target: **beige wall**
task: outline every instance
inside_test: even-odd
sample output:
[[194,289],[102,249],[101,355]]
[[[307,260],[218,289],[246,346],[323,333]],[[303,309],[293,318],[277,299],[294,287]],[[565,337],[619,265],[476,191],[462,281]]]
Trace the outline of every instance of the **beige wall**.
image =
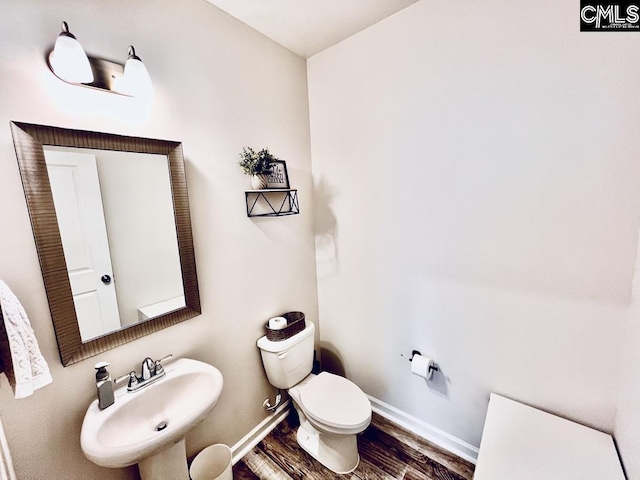
[[[638,236],[640,176],[640,112],[639,34],[579,33],[579,12],[574,2],[536,1],[436,2],[424,0],[308,60],[319,297],[322,326],[321,343],[341,356],[347,375],[370,394],[471,444],[478,446],[491,390],[609,432],[614,430],[622,337],[629,303]],[[412,375],[406,356],[413,347],[434,358],[442,370],[431,383]],[[623,446],[623,455],[635,455]]]
[[[20,480],[136,478],[135,469],[117,471],[99,468],[84,458],[79,445],[80,425],[87,406],[95,397],[93,366],[98,360],[108,360],[115,376],[132,370],[146,355],[157,358],[169,353],[210,362],[221,370],[226,381],[220,401],[209,418],[186,439],[189,455],[214,442],[233,444],[265,417],[261,401],[274,393],[265,378],[255,342],[262,333],[262,321],[272,315],[295,309],[305,311],[309,320],[318,320],[312,224],[308,118],[305,62],[201,0],[170,1],[156,0],[86,2],[82,1],[0,0],[0,92],[0,215],[3,225],[0,241],[0,277],[8,283],[26,307],[55,382],[25,400],[15,400],[3,375],[0,384],[0,411]],[[145,137],[183,141],[203,315],[64,369],[60,363],[9,129],[11,120]],[[156,96],[150,110],[130,99],[70,86],[55,78],[46,67],[45,52],[52,47],[64,19],[89,54],[124,62],[128,44],[133,44],[147,66],[154,81]],[[243,192],[250,184],[236,164],[238,151],[244,146],[267,147],[287,162],[291,183],[300,190],[301,215],[277,219],[250,220],[246,217]]]

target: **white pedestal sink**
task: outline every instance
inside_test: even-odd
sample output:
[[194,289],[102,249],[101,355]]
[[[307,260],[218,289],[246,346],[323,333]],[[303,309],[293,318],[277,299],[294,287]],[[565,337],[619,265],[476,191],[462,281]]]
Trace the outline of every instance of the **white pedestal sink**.
[[127,392],[126,386],[115,391],[115,404],[103,410],[99,410],[97,400],[91,403],[86,413],[81,430],[81,446],[86,457],[97,465],[113,468],[121,468],[138,463],[142,480],[189,480],[184,439],[186,433],[197,425],[210,413],[217,402],[223,386],[222,374],[215,367],[199,361],[183,358],[167,364],[164,368],[166,372],[165,377],[133,393]]

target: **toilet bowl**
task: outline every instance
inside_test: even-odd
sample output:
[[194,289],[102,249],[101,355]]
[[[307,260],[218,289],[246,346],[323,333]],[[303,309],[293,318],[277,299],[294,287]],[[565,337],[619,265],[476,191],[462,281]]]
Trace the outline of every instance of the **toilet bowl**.
[[332,471],[343,474],[355,470],[360,462],[357,447],[357,434],[365,430],[371,422],[371,405],[365,394],[353,383],[342,377],[325,372],[316,375],[311,374],[298,384],[288,390],[300,419],[300,426],[296,435],[297,441],[302,448]]
[[356,434],[362,432],[371,422],[371,405],[367,397],[356,385],[345,378],[325,372],[323,372],[316,376],[312,374],[307,377],[301,382],[288,390],[289,394],[314,427],[327,433],[346,434]]
[[258,344],[267,376],[271,384],[281,389],[287,389],[300,419],[300,424],[296,436],[300,446],[323,465],[334,472],[342,474],[351,472],[358,466],[359,460],[356,435],[367,428],[371,420],[371,405],[368,398],[357,385],[345,378],[324,371],[316,375],[311,373],[313,362],[313,343],[315,326],[309,321],[303,331],[284,341],[271,341],[264,337],[258,339]]

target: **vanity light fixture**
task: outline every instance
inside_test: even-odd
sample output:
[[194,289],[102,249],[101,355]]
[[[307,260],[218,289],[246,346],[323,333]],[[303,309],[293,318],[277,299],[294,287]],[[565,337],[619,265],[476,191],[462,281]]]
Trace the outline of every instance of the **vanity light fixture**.
[[141,60],[136,54],[133,46],[129,46],[129,55],[125,65],[99,58],[87,56],[82,47],[74,35],[69,32],[68,24],[62,21],[62,31],[56,41],[54,49],[49,55],[49,68],[60,79],[71,84],[96,89],[126,96],[150,98],[153,94],[153,86],[148,72]]
[[70,31],[67,22],[62,21],[62,30],[56,40],[54,49],[51,53],[49,59],[51,68],[58,77],[67,82],[72,83],[90,83],[94,81],[94,77],[89,60],[80,43]]
[[134,47],[130,44],[128,52],[129,56],[124,66],[124,72],[122,77],[116,86],[116,90],[121,93],[132,96],[147,96],[153,94],[153,86],[148,72],[145,66],[141,60],[136,54]]

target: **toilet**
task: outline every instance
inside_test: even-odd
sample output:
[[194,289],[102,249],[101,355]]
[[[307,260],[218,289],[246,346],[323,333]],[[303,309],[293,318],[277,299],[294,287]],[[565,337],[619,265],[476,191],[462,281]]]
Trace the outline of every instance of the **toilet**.
[[312,375],[315,327],[312,322],[307,321],[304,330],[283,341],[271,341],[265,336],[260,338],[257,343],[269,382],[278,389],[287,389],[300,419],[300,426],[297,432],[297,441],[304,450],[326,467],[336,473],[343,474],[355,470],[359,462],[356,435],[366,429],[371,421],[371,405],[368,398],[355,384],[345,378],[326,372]]

